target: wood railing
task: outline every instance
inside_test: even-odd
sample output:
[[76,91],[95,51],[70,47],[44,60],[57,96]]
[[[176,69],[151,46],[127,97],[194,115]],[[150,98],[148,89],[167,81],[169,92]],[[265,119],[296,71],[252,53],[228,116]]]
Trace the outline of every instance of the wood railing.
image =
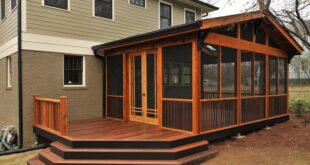
[[67,115],[68,112],[67,107],[67,97],[65,96],[61,96],[60,99],[52,99],[40,97],[38,95],[34,95],[34,125],[48,131],[62,135],[67,135],[67,124],[68,126]]

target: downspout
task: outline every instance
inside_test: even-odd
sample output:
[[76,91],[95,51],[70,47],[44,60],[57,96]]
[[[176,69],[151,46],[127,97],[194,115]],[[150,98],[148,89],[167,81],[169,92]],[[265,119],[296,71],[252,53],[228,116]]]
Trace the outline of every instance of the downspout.
[[17,20],[18,28],[18,32],[17,36],[18,40],[17,44],[18,48],[18,101],[19,123],[19,128],[18,147],[19,149],[23,148],[23,93],[22,68],[22,10],[21,3],[22,5],[22,0],[18,0],[18,16]]

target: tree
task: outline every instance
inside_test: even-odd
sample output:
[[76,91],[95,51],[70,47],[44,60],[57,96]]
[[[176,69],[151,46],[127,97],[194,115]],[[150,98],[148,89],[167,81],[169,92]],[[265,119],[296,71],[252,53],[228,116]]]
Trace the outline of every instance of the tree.
[[[269,0],[248,0],[247,6],[244,11],[247,12],[257,10],[269,10],[272,14],[287,30],[291,34],[300,41],[306,50],[310,51],[310,0],[273,0],[275,1]],[[236,3],[238,0],[228,0],[227,3]]]

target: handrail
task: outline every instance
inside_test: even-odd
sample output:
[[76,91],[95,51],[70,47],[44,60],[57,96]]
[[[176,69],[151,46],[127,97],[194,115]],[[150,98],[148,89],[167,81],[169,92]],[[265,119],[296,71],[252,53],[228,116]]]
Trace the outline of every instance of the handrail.
[[67,127],[68,123],[67,118],[68,118],[67,101],[67,97],[65,96],[61,96],[60,99],[54,99],[39,97],[39,95],[34,95],[34,125],[44,129],[51,132],[55,132],[61,135],[67,135]]

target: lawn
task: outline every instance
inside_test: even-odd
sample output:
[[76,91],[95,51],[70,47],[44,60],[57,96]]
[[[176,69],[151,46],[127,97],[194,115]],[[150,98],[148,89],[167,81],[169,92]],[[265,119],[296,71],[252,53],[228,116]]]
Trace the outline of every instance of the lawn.
[[[204,165],[310,165],[310,125],[304,126],[302,119],[298,118],[293,114],[291,114],[291,118],[288,122],[275,125],[270,130],[264,129],[245,135],[245,138],[237,140],[230,138],[223,139],[210,144],[210,149],[218,151],[219,155],[215,158],[204,163]],[[26,164],[26,161],[35,156],[40,152],[38,150],[24,153],[0,157],[0,165],[21,165]],[[305,98],[310,99],[310,85],[308,86],[292,86],[289,88],[290,94],[290,99],[297,98]]]

